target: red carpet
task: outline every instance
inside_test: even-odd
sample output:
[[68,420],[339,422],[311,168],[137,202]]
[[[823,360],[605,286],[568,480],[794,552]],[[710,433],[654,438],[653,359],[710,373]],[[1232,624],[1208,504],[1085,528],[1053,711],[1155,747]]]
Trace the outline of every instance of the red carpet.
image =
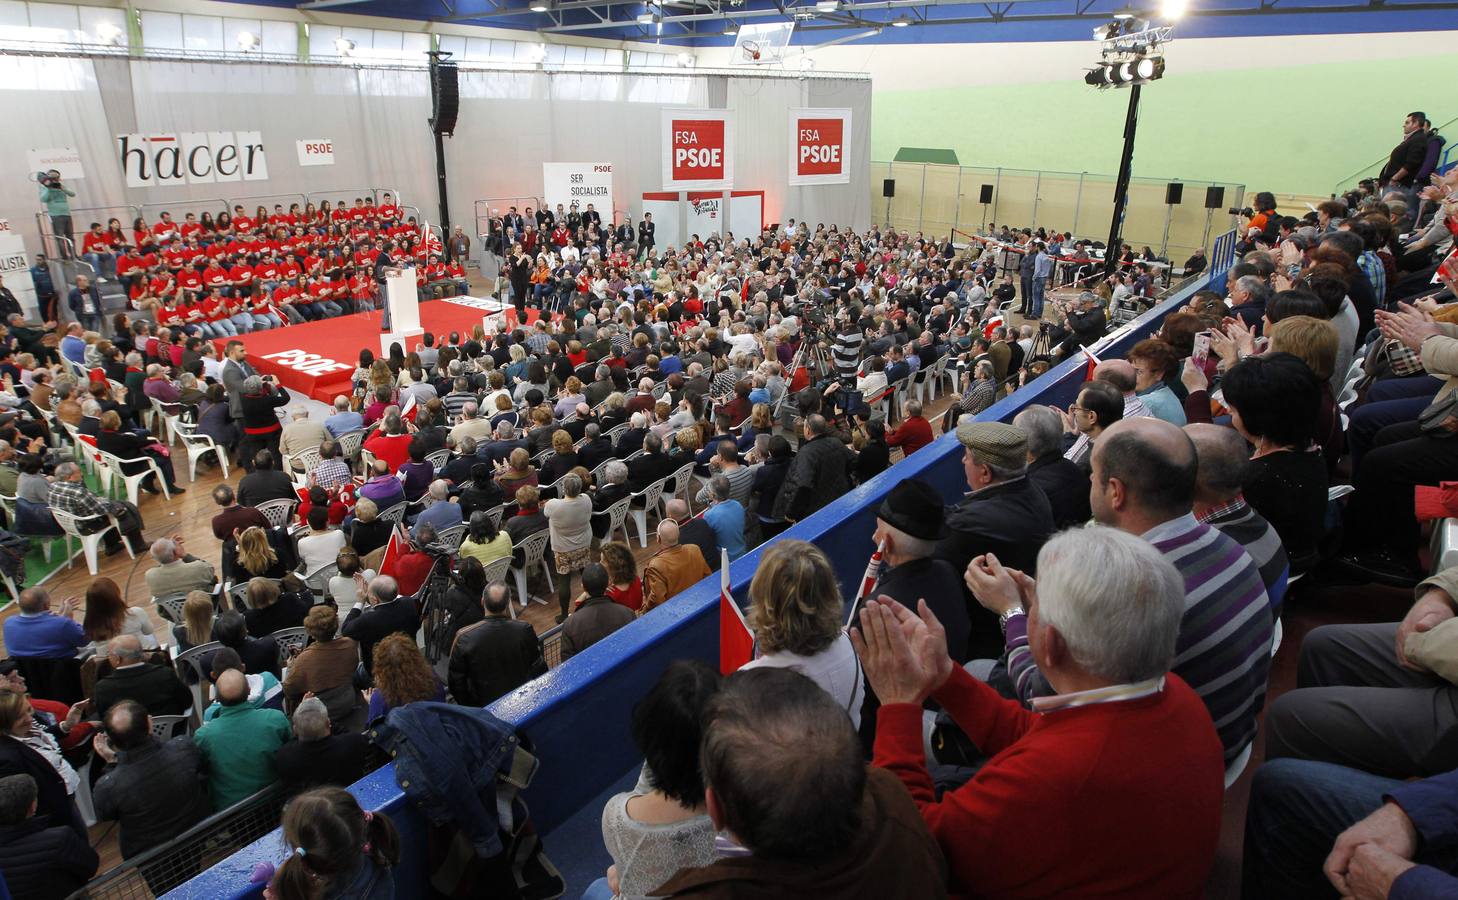
[[[383,313],[376,311],[295,325],[239,336],[248,351],[248,360],[260,374],[273,374],[284,387],[329,404],[341,393],[348,393],[350,378],[357,366],[360,350],[368,348],[379,357],[380,320]],[[439,337],[456,330],[465,336],[489,314],[481,309],[448,300],[435,300],[420,303],[421,328]],[[515,310],[509,305],[506,309],[507,320],[515,324]],[[528,309],[528,323],[536,319],[537,311]],[[218,340],[220,349],[227,341]],[[413,351],[413,343],[404,350]]]

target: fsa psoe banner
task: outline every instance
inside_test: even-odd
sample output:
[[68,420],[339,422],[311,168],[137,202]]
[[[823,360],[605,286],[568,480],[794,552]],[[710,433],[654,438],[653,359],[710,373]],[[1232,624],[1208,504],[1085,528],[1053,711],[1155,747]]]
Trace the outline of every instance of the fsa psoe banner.
[[734,127],[733,112],[724,110],[689,109],[663,109],[662,114],[662,137],[663,191],[727,189],[733,187],[733,162],[731,150],[734,144]]
[[851,109],[790,108],[789,114],[790,157],[788,183],[792,185],[848,184],[850,180],[848,153],[851,139]]

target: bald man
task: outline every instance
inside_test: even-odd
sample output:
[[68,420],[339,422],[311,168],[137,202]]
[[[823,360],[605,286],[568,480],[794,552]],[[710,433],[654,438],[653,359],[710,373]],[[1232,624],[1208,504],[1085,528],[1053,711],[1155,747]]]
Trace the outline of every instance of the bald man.
[[138,636],[124,634],[113,639],[108,643],[107,656],[113,672],[96,682],[93,693],[95,715],[104,717],[112,705],[124,699],[136,700],[152,715],[181,715],[189,710],[193,703],[191,692],[179,679],[171,667],[148,663]]
[[288,718],[279,710],[252,707],[247,701],[249,690],[245,674],[232,668],[219,675],[215,684],[216,696],[221,706],[219,714],[192,735],[209,775],[209,790],[214,812],[220,811],[271,785],[276,781],[275,754],[292,736]]
[[718,540],[713,529],[702,517],[690,517],[688,504],[682,498],[674,498],[666,504],[667,517],[679,525],[678,544],[696,546],[712,571],[717,571],[720,563],[720,556]]
[[677,522],[670,518],[662,521],[657,530],[659,548],[644,567],[642,578],[645,599],[638,612],[640,616],[711,574],[711,571],[698,547],[691,544],[680,544],[680,528]]
[[1124,399],[1124,419],[1153,416],[1152,412],[1146,407],[1136,393],[1137,381],[1137,373],[1134,366],[1126,360],[1115,359],[1101,362],[1095,369],[1094,380],[1109,383],[1119,390]]

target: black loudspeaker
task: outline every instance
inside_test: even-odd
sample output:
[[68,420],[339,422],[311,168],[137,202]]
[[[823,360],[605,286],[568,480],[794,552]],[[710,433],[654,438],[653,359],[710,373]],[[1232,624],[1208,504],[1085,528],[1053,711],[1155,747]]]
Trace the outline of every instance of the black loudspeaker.
[[1183,183],[1168,183],[1167,186],[1165,202],[1168,205],[1179,205],[1182,201],[1183,187]]
[[979,203],[984,204],[989,204],[993,201],[994,186],[989,184],[981,184],[979,194]]
[[895,194],[895,179],[883,179],[883,198],[894,198]]
[[459,108],[458,70],[454,63],[443,62],[431,68],[433,112],[430,124],[432,131],[438,134],[453,135]]
[[1225,188],[1219,185],[1207,187],[1205,198],[1204,208],[1209,209],[1219,209],[1224,207],[1224,198]]

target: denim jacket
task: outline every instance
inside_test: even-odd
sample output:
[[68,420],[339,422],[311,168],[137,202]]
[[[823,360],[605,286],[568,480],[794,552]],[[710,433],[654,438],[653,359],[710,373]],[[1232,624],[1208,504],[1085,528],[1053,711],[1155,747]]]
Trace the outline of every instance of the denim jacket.
[[464,707],[443,703],[419,701],[390,711],[386,719],[370,729],[370,739],[393,758],[397,784],[434,825],[455,824],[471,842],[480,857],[496,856],[503,849],[498,829],[512,825],[498,822],[497,781],[524,788],[536,766],[536,759],[522,749],[512,727],[485,709]]

